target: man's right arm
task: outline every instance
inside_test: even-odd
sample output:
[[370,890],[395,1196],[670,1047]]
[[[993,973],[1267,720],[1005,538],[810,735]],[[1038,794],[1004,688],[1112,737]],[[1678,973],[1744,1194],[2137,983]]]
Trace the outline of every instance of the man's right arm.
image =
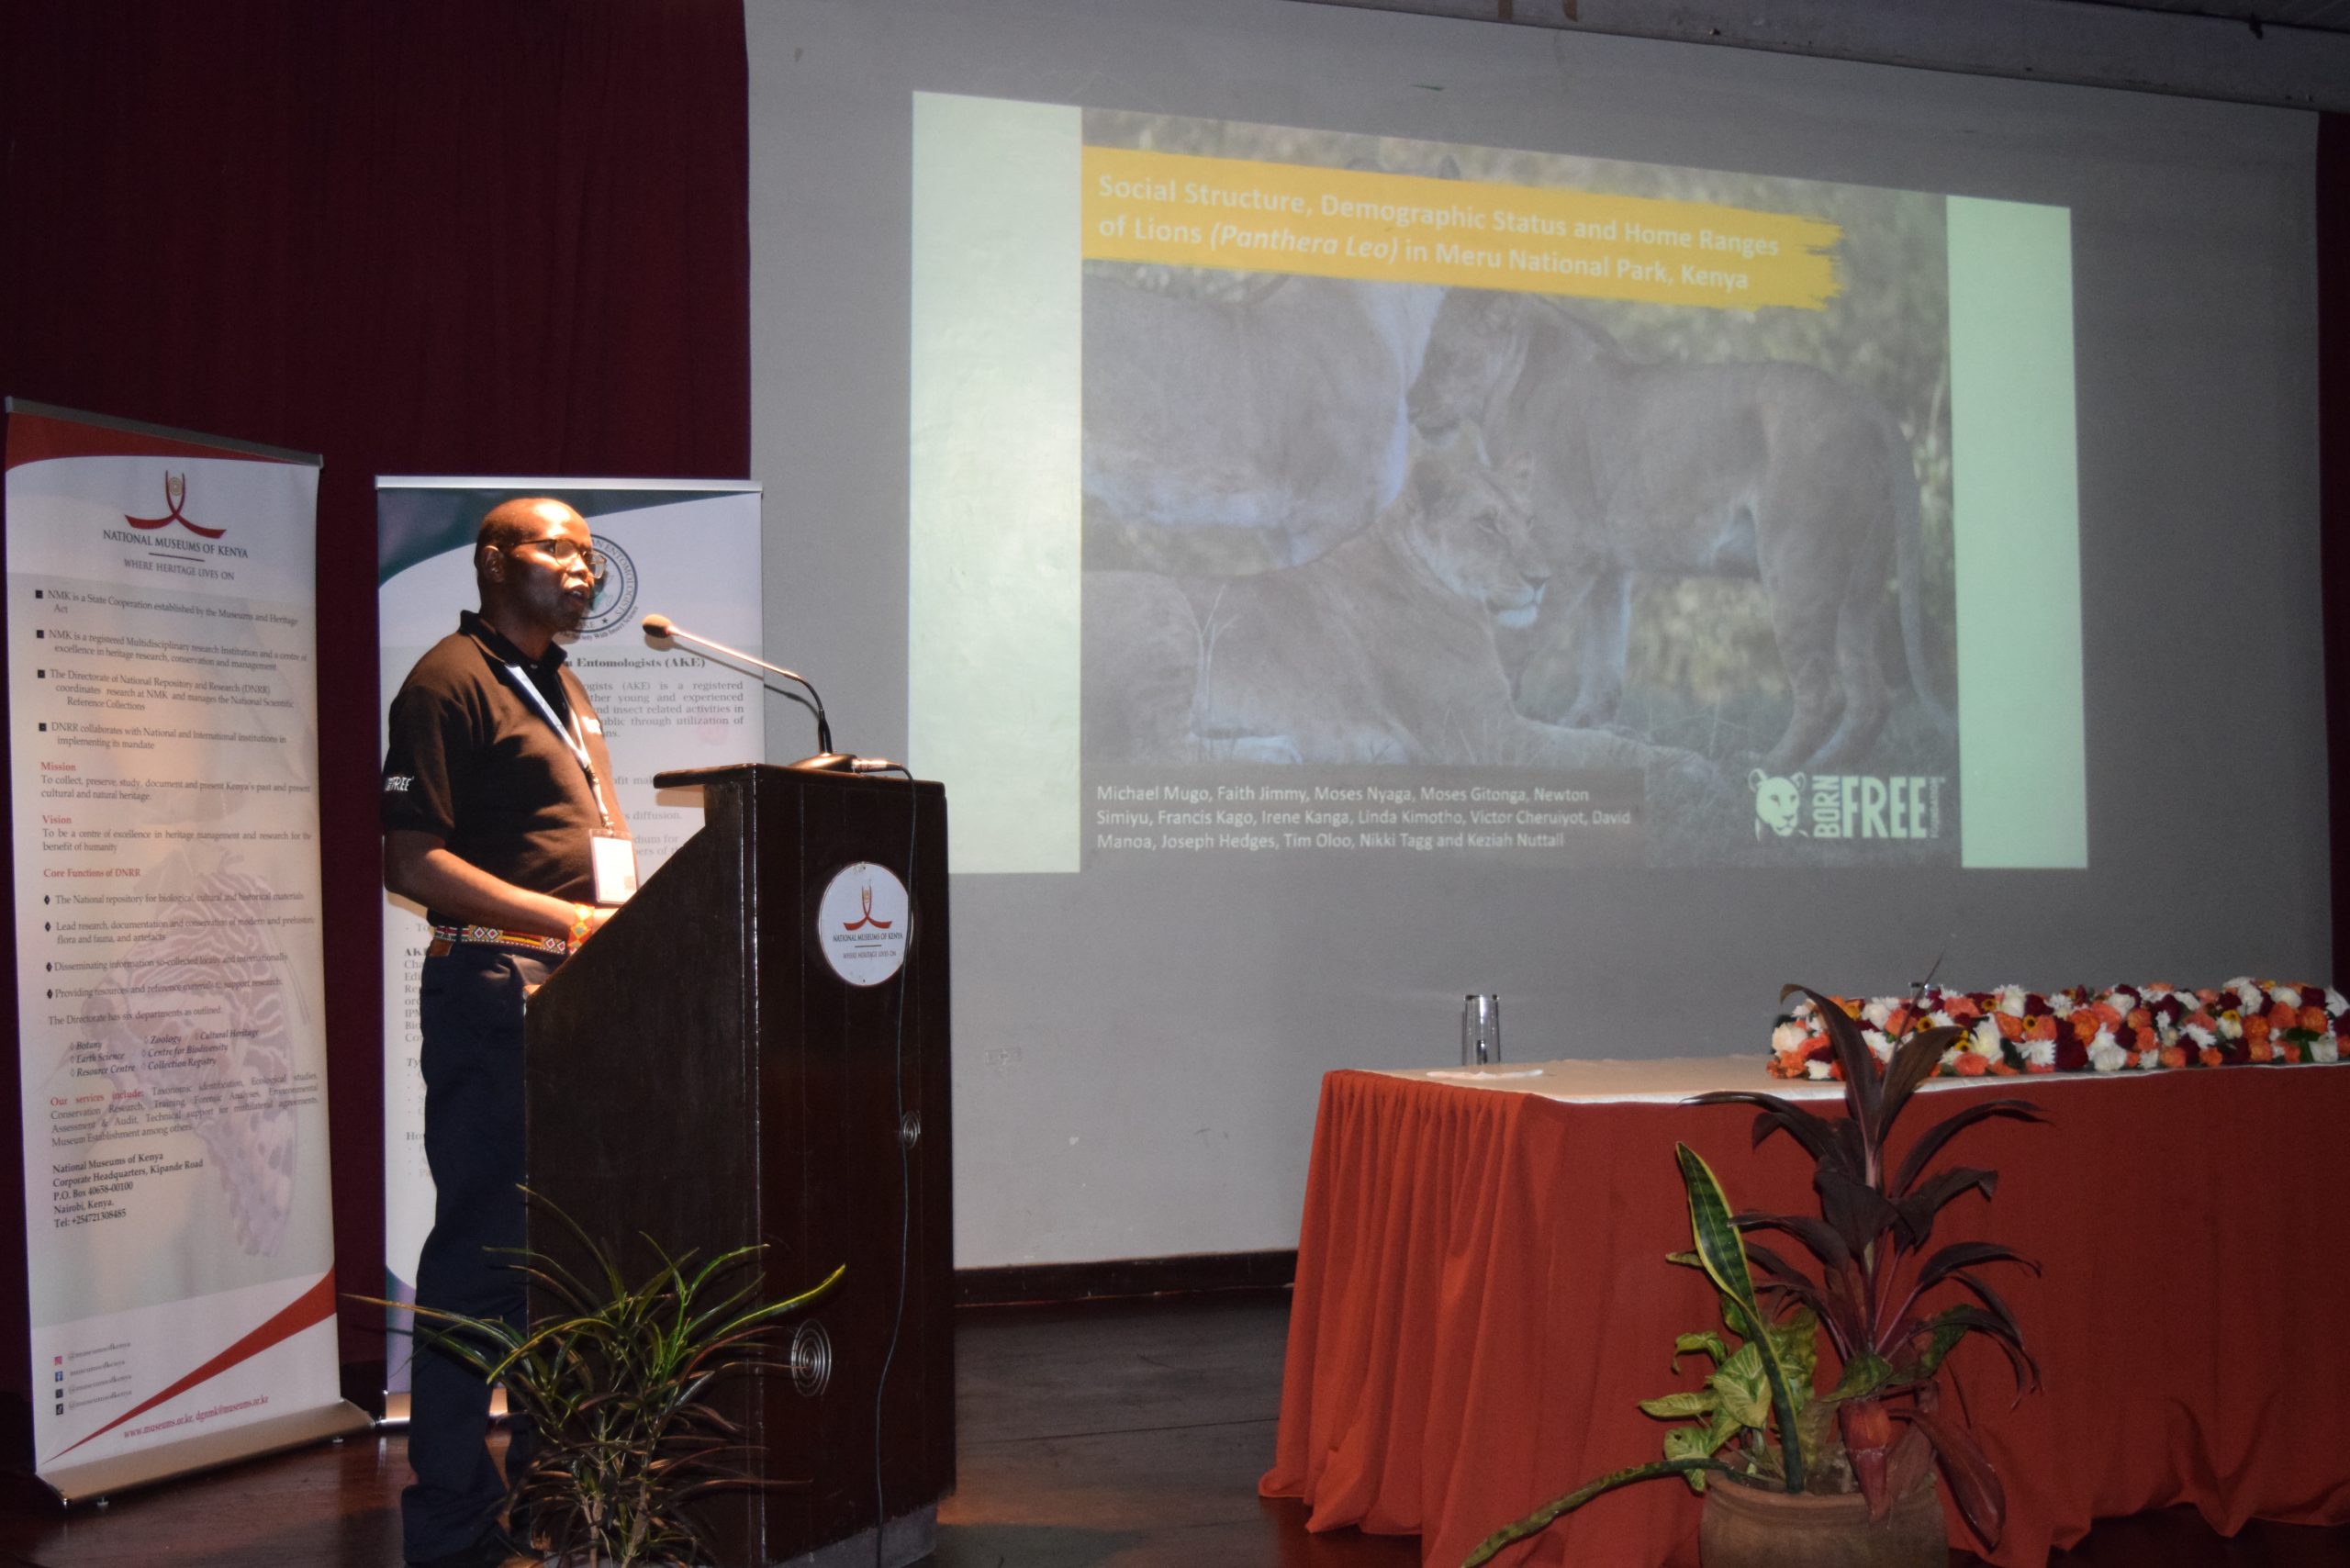
[[[533,934],[565,935],[572,928],[576,912],[571,903],[514,885],[464,860],[447,848],[444,838],[426,832],[397,829],[385,833],[383,859],[384,883],[390,891],[463,922]],[[591,930],[610,916],[610,909],[591,910]]]

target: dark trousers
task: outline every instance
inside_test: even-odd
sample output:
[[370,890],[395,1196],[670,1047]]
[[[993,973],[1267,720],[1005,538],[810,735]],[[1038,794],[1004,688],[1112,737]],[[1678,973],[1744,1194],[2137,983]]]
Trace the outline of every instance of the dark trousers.
[[[426,1088],[425,1146],[436,1193],[434,1224],[421,1251],[417,1282],[418,1305],[525,1324],[525,1285],[511,1254],[492,1249],[523,1247],[523,1004],[526,988],[544,980],[550,966],[538,959],[482,945],[458,945],[448,954],[425,958],[420,986],[421,1067]],[[494,1528],[507,1488],[486,1446],[490,1390],[464,1361],[428,1343],[429,1320],[419,1319],[412,1365],[408,1458],[416,1480],[402,1495],[404,1556],[415,1562],[465,1551]],[[509,1472],[519,1475],[536,1442],[526,1423],[509,1421]]]

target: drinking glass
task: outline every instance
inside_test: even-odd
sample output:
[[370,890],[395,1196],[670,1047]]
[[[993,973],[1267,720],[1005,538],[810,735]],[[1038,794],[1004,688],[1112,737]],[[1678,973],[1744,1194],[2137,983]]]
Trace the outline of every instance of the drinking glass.
[[1502,1058],[1498,996],[1491,993],[1473,993],[1465,996],[1461,1033],[1461,1061],[1464,1066],[1483,1066],[1500,1062]]

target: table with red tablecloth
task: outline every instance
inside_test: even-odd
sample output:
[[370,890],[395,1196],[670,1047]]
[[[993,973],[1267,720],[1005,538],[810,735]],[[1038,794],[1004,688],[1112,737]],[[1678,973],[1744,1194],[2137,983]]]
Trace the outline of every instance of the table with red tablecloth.
[[[1734,1063],[1550,1064],[1472,1081],[1344,1070],[1324,1080],[1306,1191],[1275,1463],[1261,1490],[1306,1502],[1312,1528],[1421,1534],[1424,1563],[1450,1568],[1497,1526],[1598,1474],[1659,1456],[1665,1426],[1639,1413],[1636,1401],[1699,1382],[1701,1356],[1668,1371],[1674,1334],[1719,1324],[1703,1276],[1663,1260],[1691,1242],[1673,1145],[1685,1140],[1715,1169],[1736,1208],[1809,1210],[1811,1163],[1785,1137],[1750,1148],[1751,1110],[1677,1103],[1701,1086],[1785,1091],[1749,1058]],[[1953,1352],[1951,1371],[2008,1493],[2008,1527],[1988,1551],[1952,1516],[1952,1538],[2006,1568],[2037,1568],[2099,1518],[2190,1502],[2223,1534],[2256,1517],[2304,1524],[2350,1521],[2350,1179],[2339,1156],[2350,1126],[2350,1064],[1936,1081],[1897,1124],[1896,1149],[1972,1093],[2023,1093],[2041,1106],[2048,1126],[1989,1120],[1959,1136],[1936,1163],[1988,1166],[2001,1174],[1995,1200],[1966,1195],[1947,1210],[1933,1240],[1996,1238],[2042,1262],[2044,1274],[1990,1268],[2044,1372],[2045,1388],[2016,1404],[2007,1359],[1979,1337]],[[1622,1568],[1693,1563],[1699,1500],[1677,1479],[1608,1494],[1502,1562]]]

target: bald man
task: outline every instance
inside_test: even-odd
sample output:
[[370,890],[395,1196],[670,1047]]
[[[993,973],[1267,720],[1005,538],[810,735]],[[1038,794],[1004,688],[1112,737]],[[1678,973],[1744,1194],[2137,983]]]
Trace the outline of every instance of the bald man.
[[[522,1016],[524,998],[634,890],[633,852],[613,789],[601,724],[557,639],[583,623],[603,566],[584,520],[563,501],[530,497],[499,504],[482,521],[473,557],[481,606],[423,655],[393,700],[380,799],[386,887],[425,906],[433,931],[419,984],[427,1156],[437,1191],[434,1221],[417,1270],[419,1305],[523,1323],[524,1282],[500,1249],[523,1246]],[[409,1459],[415,1480],[403,1495],[404,1558],[421,1568],[488,1568],[528,1541],[526,1520],[500,1529],[507,1487],[485,1445],[490,1391],[482,1380],[419,1335],[412,1361]],[[534,1446],[533,1433],[512,1424],[507,1473],[519,1477]]]

